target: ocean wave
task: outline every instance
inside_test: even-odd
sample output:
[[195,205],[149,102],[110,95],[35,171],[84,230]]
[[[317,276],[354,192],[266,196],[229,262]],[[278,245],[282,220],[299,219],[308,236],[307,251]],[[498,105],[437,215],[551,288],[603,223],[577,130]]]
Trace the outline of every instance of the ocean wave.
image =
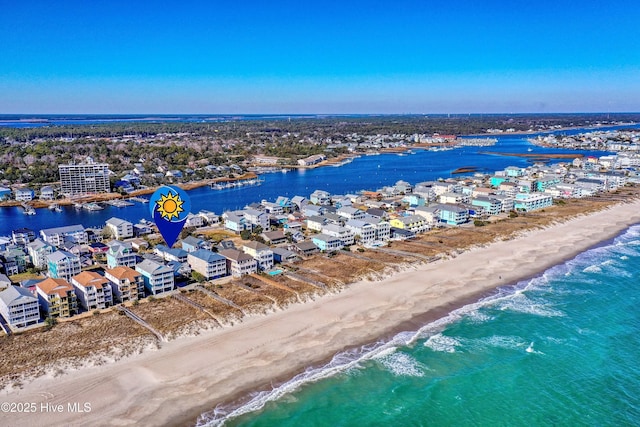
[[474,344],[478,347],[483,349],[488,348],[497,348],[513,350],[517,350],[521,349],[527,345],[527,342],[523,339],[519,337],[515,336],[507,336],[496,335],[488,337],[474,340]]
[[521,292],[514,294],[513,298],[506,299],[500,302],[496,308],[500,310],[516,312],[544,317],[560,317],[565,315],[563,312],[552,308],[547,304],[539,303],[528,298],[524,293]]
[[592,265],[583,269],[582,271],[588,273],[601,273],[602,271],[601,267],[597,265]]
[[453,353],[456,351],[456,347],[462,346],[461,342],[458,339],[440,334],[437,334],[430,337],[425,341],[424,346],[429,348],[434,351],[439,352],[444,352]]
[[376,360],[380,363],[395,376],[421,377],[425,375],[426,367],[408,354],[400,352],[394,352],[381,357],[377,357]]

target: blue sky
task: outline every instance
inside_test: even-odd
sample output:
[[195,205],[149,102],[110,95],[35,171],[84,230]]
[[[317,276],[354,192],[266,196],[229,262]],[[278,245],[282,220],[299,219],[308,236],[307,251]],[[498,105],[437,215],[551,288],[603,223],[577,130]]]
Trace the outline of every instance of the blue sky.
[[40,1],[20,0],[0,3],[0,113],[325,113],[423,113],[640,111],[640,6],[631,1],[466,1],[240,1]]

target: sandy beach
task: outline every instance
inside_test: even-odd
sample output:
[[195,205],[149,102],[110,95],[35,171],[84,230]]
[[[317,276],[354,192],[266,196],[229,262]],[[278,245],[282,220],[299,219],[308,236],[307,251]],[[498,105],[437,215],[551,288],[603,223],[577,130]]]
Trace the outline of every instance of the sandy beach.
[[[182,338],[163,344],[161,349],[147,352],[108,365],[69,372],[55,378],[45,376],[28,383],[22,389],[0,393],[0,401],[3,405],[2,424],[7,426],[82,425],[193,425],[198,415],[219,403],[228,402],[246,393],[289,378],[311,365],[317,365],[342,350],[372,342],[401,330],[412,330],[490,292],[498,286],[510,284],[535,275],[601,242],[613,237],[631,225],[640,222],[640,201],[635,200],[543,229],[528,232],[517,238],[466,251],[454,257],[401,272],[380,282],[361,282],[351,285],[341,293],[327,296],[268,315],[251,317],[236,326],[209,331],[195,337]],[[5,412],[7,402],[15,412]],[[24,412],[24,404],[30,404],[28,413]]]

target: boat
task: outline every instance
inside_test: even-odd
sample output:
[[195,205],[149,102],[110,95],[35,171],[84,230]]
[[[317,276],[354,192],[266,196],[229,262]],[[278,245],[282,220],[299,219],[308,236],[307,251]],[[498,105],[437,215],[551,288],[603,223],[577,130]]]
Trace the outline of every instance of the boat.
[[55,203],[48,206],[48,209],[55,212],[62,212],[62,208],[56,203]]
[[102,210],[105,208],[100,205],[96,203],[92,202],[90,203],[86,203],[82,205],[82,208],[89,211],[97,211]]
[[528,148],[527,151],[530,152],[534,150],[532,148]]
[[149,203],[149,199],[144,198],[140,197],[132,197],[128,200],[130,200],[145,204],[148,203]]
[[75,209],[82,209],[83,207],[84,206],[80,203],[74,203],[74,205],[73,205]]
[[22,206],[24,210],[23,209],[23,214],[28,215],[36,215],[36,212],[34,208],[30,206],[25,203],[23,203]]

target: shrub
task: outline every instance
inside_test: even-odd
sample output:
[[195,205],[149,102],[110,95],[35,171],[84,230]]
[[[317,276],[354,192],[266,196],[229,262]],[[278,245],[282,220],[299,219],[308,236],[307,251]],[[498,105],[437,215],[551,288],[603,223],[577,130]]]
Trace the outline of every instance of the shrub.
[[45,324],[47,329],[50,329],[58,323],[57,319],[53,317],[47,317],[44,322]]

